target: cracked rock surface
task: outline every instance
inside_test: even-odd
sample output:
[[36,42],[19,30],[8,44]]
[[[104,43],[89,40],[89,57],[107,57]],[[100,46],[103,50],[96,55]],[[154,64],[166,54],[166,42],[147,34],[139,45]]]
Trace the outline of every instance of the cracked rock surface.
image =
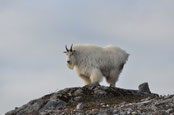
[[174,95],[164,96],[160,96],[157,94],[151,93],[149,87],[147,83],[146,82],[143,86],[142,83],[139,87],[139,90],[130,90],[112,87],[109,87],[97,85],[81,87],[67,88],[54,93],[49,94],[42,97],[38,99],[30,101],[30,102],[20,107],[17,107],[13,110],[6,113],[6,115],[74,115],[72,114],[83,115],[89,114],[92,115],[112,115],[117,114],[121,115],[130,114],[130,115],[135,114],[133,115],[140,114],[167,114],[172,114],[174,115]]

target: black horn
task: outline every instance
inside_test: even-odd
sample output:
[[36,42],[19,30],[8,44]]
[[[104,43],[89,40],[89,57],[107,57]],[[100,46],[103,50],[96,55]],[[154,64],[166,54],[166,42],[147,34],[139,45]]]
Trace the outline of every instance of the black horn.
[[67,52],[69,51],[66,44],[65,47]]
[[72,44],[70,50],[72,53],[73,49],[72,51],[73,44]]

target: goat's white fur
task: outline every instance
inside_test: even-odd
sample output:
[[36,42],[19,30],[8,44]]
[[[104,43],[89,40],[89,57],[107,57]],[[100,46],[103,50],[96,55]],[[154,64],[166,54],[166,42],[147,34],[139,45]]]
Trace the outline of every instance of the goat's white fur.
[[89,45],[85,44],[87,45],[73,45],[72,49],[74,50],[71,52],[66,51],[67,57],[67,61],[70,61],[70,63],[67,63],[67,65],[71,70],[72,68],[73,70],[74,66],[77,73],[83,80],[85,85],[95,82],[100,82],[104,76],[109,84],[114,87],[116,82],[118,79],[120,72],[121,74],[122,69],[128,58],[129,54],[127,53],[123,50],[118,47],[113,46],[111,45],[104,47],[104,48],[93,45]]

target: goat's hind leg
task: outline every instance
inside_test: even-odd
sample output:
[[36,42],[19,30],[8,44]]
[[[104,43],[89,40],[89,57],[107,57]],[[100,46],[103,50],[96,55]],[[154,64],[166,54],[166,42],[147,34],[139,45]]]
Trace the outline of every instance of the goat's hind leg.
[[116,83],[116,82],[118,79],[120,72],[121,71],[115,70],[111,70],[110,74],[107,78],[106,76],[106,80],[110,85],[110,87],[115,87]]

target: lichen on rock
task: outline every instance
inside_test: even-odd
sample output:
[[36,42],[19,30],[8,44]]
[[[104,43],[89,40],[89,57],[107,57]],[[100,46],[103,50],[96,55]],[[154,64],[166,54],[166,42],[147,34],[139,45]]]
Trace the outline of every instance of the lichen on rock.
[[[39,114],[44,115],[48,114],[48,115],[65,113],[66,114],[73,114],[82,113],[86,114],[90,113],[94,113],[98,112],[98,113],[102,112],[107,113],[108,110],[110,110],[110,113],[115,112],[115,113],[119,112],[114,109],[118,105],[124,103],[125,106],[127,102],[128,103],[137,103],[139,102],[139,106],[143,106],[147,104],[152,103],[152,101],[147,100],[140,102],[139,101],[146,98],[148,98],[152,99],[156,97],[158,97],[158,95],[150,92],[135,90],[130,90],[119,88],[102,86],[98,85],[93,85],[91,86],[80,87],[68,88],[64,89],[57,92],[46,95],[38,99],[34,100],[33,100],[26,104],[21,107],[17,108],[14,110],[7,112],[6,115],[35,115]],[[169,108],[168,113],[173,112]],[[148,86],[148,84],[145,85]]]

